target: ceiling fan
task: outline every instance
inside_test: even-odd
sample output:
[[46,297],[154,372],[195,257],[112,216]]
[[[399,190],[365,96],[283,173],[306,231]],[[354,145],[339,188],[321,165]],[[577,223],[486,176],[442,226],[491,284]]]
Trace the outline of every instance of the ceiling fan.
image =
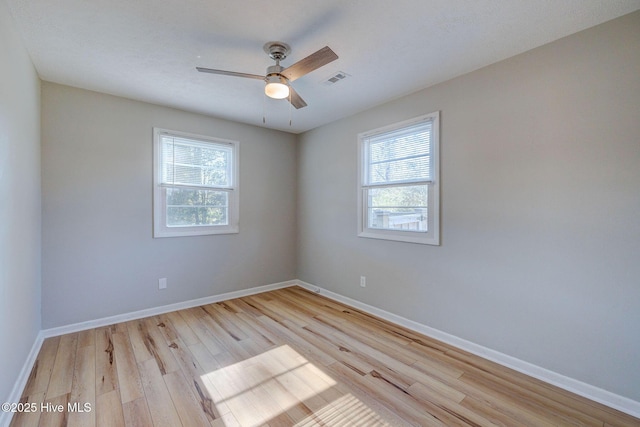
[[337,59],[339,57],[327,46],[304,58],[287,68],[281,66],[280,61],[284,60],[291,52],[290,46],[284,42],[274,41],[265,44],[263,48],[270,58],[275,60],[276,64],[268,67],[265,76],[245,73],[198,67],[196,67],[197,71],[201,72],[256,79],[266,81],[265,94],[270,97],[276,99],[283,99],[288,98],[291,103],[297,110],[308,105],[293,88],[289,83]]

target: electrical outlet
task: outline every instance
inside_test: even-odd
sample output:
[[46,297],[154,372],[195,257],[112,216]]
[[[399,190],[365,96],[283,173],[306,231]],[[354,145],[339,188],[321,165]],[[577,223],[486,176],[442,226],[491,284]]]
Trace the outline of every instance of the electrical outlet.
[[366,287],[366,277],[364,276],[360,276],[360,287]]
[[160,278],[158,282],[158,285],[160,290],[168,288],[167,287],[167,278]]

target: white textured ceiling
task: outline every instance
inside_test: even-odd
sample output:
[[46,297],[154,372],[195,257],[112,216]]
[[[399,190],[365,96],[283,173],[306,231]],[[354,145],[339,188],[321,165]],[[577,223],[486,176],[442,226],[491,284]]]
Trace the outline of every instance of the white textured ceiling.
[[[44,80],[173,107],[246,123],[299,133],[531,49],[565,36],[639,9],[639,0],[253,0],[6,0],[39,75]],[[273,39],[291,44],[292,54],[281,64],[286,67],[328,44],[337,53],[339,59],[295,81],[293,85],[308,104],[307,108],[291,111],[292,123],[290,127],[288,102],[264,99],[262,81],[195,72],[196,65],[262,75],[273,62],[262,50],[264,43]],[[322,83],[338,70],[350,74],[348,78],[332,85]],[[266,116],[266,125],[262,123],[263,110]]]

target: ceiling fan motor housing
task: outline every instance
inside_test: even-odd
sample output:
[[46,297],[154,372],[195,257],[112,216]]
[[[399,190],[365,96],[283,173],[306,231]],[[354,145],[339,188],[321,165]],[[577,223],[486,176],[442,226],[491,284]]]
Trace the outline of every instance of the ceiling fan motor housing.
[[276,41],[274,42],[269,42],[264,45],[263,49],[269,56],[269,57],[278,62],[283,60],[291,53],[291,49],[289,45],[283,42]]
[[[281,76],[281,73],[284,69],[285,68],[279,65],[268,66],[267,69],[266,76],[268,77],[274,75],[276,75]],[[281,77],[285,78],[284,77],[284,76]]]

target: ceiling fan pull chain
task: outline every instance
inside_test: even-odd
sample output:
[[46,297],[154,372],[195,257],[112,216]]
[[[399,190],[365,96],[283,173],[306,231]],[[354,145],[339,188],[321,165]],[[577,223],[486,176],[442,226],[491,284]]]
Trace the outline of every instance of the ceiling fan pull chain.
[[265,109],[266,95],[263,91],[263,124],[266,124],[266,114]]
[[292,95],[290,90],[289,95],[289,125],[291,128],[292,124],[292,113],[291,106],[292,108],[291,99]]

